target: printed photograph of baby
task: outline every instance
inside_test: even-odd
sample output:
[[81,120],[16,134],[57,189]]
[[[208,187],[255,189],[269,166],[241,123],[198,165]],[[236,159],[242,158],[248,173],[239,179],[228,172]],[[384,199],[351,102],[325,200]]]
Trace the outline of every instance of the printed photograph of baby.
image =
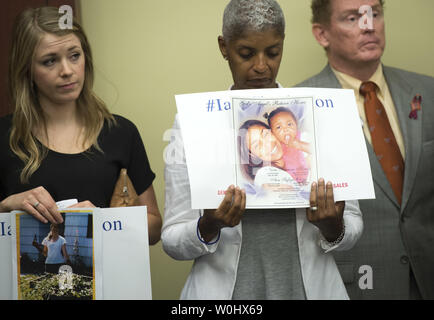
[[234,126],[238,129],[236,140],[238,151],[236,164],[237,170],[237,184],[246,190],[248,207],[308,207],[309,201],[310,182],[316,180],[316,173],[313,112],[312,107],[312,98],[289,98],[284,99],[233,99],[234,113]]

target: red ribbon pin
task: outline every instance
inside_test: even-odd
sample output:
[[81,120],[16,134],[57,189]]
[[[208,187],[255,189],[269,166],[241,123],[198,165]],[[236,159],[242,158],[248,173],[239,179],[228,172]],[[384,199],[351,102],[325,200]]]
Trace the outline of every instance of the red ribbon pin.
[[412,119],[417,119],[417,112],[422,109],[421,108],[422,99],[421,95],[417,94],[413,99],[411,103],[411,111],[409,115],[409,118]]

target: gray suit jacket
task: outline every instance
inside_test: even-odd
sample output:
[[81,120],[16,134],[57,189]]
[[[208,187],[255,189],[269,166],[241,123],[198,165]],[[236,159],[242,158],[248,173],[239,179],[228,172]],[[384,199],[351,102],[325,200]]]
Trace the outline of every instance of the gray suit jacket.
[[[406,151],[405,172],[402,203],[400,207],[370,144],[367,145],[376,195],[376,200],[359,200],[364,219],[364,232],[359,241],[352,250],[335,254],[335,258],[351,299],[408,299],[410,290],[410,266],[412,270],[420,293],[424,299],[434,299],[434,78],[384,66],[383,71],[397,111]],[[297,85],[299,87],[313,87],[342,88],[328,64],[319,74]],[[422,95],[422,110],[418,112],[418,119],[410,119],[411,102],[416,94]],[[368,272],[362,266],[372,267],[372,289],[366,288]]]

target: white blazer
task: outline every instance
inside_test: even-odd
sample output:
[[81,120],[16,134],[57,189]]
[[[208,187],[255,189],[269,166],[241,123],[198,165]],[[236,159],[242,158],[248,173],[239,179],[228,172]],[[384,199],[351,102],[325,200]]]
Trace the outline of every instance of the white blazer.
[[[171,257],[178,260],[195,260],[191,271],[181,294],[181,299],[231,299],[236,279],[242,239],[242,223],[232,228],[223,228],[218,242],[212,245],[207,245],[201,242],[197,235],[197,224],[202,210],[192,210],[190,190],[187,167],[185,161],[183,144],[179,124],[176,116],[172,132],[171,141],[165,151],[166,164],[165,171],[165,215],[161,238],[164,250]],[[322,236],[318,228],[307,221],[305,209],[296,209],[296,222],[302,277],[307,299],[349,299],[346,290],[330,250],[347,250],[353,247],[362,234],[363,226],[362,215],[359,208],[358,201],[347,201],[344,212],[345,236],[339,244],[333,247],[329,246]],[[171,159],[166,156],[171,155]]]

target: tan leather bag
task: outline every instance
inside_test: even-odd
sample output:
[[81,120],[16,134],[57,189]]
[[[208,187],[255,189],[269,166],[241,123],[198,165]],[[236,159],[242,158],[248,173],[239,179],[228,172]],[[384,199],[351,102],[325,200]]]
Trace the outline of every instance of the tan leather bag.
[[121,207],[134,206],[137,200],[138,196],[132,183],[127,173],[127,169],[123,168],[120,172],[119,177],[116,183],[109,207]]

